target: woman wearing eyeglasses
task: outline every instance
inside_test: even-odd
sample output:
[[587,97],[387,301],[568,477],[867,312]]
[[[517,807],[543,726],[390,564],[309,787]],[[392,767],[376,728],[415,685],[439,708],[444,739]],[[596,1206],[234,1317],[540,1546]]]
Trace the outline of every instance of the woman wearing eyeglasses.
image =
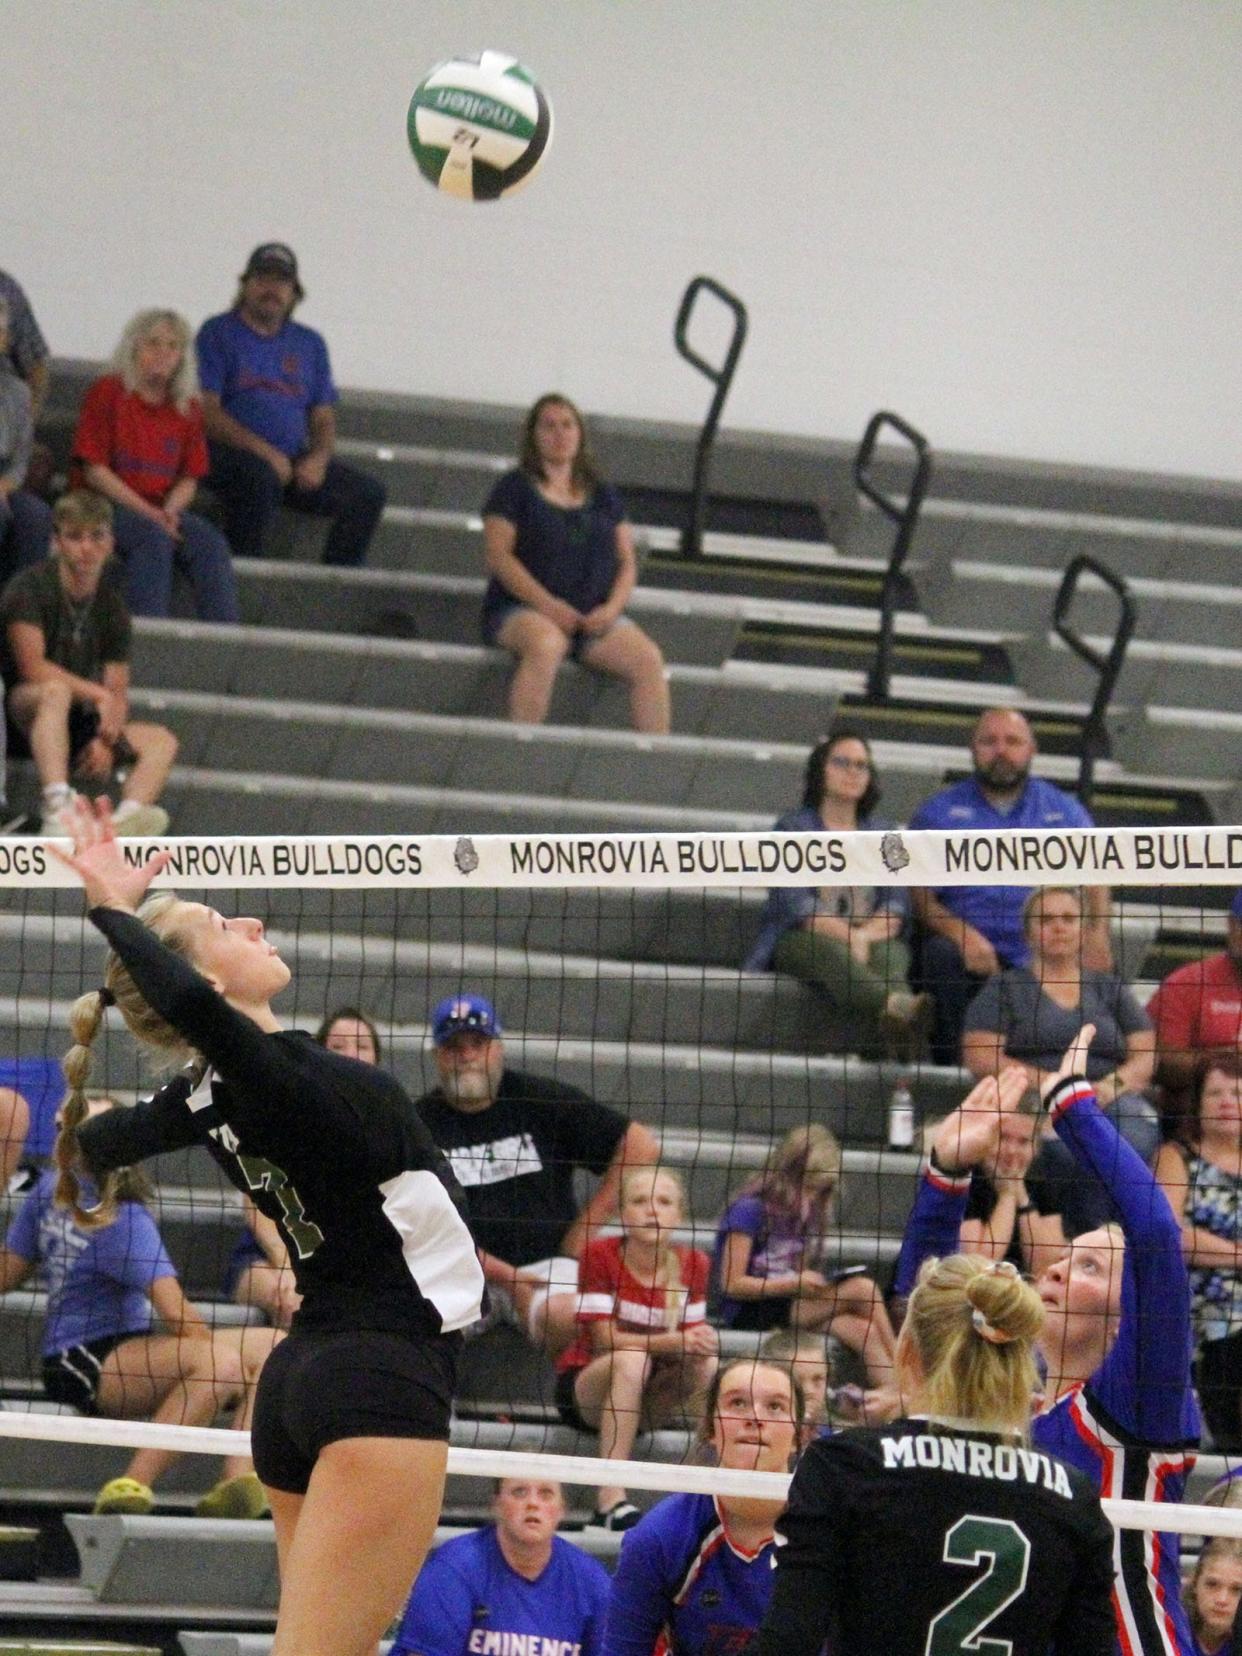
[[[850,1046],[866,1055],[916,1056],[929,1022],[930,1001],[907,990],[909,905],[906,891],[844,886],[824,887],[775,887],[769,892],[756,942],[744,965],[747,970],[775,970],[818,985],[850,1032]],[[881,829],[892,825],[873,816],[881,793],[868,741],[843,728],[820,740],[808,756],[802,806],[778,819],[776,831],[821,833]]]

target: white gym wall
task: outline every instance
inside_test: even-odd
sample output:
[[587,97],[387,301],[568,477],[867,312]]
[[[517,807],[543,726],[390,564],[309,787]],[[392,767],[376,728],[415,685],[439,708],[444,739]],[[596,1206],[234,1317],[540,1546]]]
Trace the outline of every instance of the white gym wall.
[[[702,414],[706,387],[671,351],[671,323],[684,282],[703,271],[734,287],[751,307],[751,336],[727,415],[728,424],[852,438],[876,405],[899,409],[943,448],[1241,478],[1242,7],[1225,0],[215,0],[4,0],[5,209],[0,264],[25,284],[56,353],[104,356],[132,309],[170,302],[197,320],[227,304],[247,250],[271,236],[294,244],[309,293],[304,319],[327,332],[341,384],[517,403],[554,384],[597,411],[681,419]],[[487,45],[514,52],[536,72],[554,101],[557,135],[542,174],[511,202],[477,207],[438,197],[417,175],[404,139],[406,102],[419,74],[440,58]]]

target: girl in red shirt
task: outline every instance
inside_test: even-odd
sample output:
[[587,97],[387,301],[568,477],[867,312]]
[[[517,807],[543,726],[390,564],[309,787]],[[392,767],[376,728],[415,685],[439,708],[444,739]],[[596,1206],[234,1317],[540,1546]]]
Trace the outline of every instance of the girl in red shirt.
[[73,482],[103,493],[113,504],[116,549],[126,566],[126,599],[133,615],[167,617],[171,612],[174,569],[180,569],[190,580],[198,619],[234,623],[239,619],[236,585],[228,542],[215,526],[188,509],[208,462],[189,324],[174,311],[155,309],[140,312],[127,324],[113,359],[113,372],[96,381],[86,392],[73,445]]
[[[557,1403],[567,1424],[599,1433],[601,1458],[629,1459],[637,1431],[664,1424],[707,1386],[716,1370],[718,1338],[706,1319],[709,1260],[703,1252],[673,1242],[672,1233],[685,1219],[685,1192],[680,1178],[668,1169],[649,1166],[629,1169],[622,1177],[619,1214],[623,1235],[601,1237],[587,1244],[579,1263],[579,1337],[558,1361]],[[630,1528],[640,1517],[621,1486],[602,1486],[592,1524],[615,1530]]]

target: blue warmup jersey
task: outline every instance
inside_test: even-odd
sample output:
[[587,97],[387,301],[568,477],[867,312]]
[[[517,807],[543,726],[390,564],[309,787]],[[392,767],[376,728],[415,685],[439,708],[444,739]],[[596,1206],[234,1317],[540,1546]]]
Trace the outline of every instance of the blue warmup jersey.
[[749,1647],[770,1603],[773,1589],[776,1540],[767,1543],[755,1554],[744,1551],[731,1542],[714,1498],[700,1495],[675,1495],[659,1501],[625,1537],[610,1594],[604,1656],[725,1656],[739,1656]]
[[[1099,1110],[1087,1081],[1063,1084],[1052,1101],[1055,1130],[1079,1163],[1108,1188],[1126,1240],[1118,1332],[1107,1356],[1086,1382],[1065,1393],[1032,1421],[1032,1443],[1088,1474],[1104,1498],[1180,1502],[1201,1426],[1190,1371],[1190,1296],[1179,1225],[1151,1171]],[[1117,1648],[1127,1656],[1188,1656],[1194,1648],[1181,1602],[1178,1535],[1145,1530],[1117,1529],[1114,1547]],[[953,1180],[931,1170],[921,1184],[903,1240],[896,1281],[899,1295],[912,1291],[922,1259],[955,1252],[970,1178]]]
[[[918,807],[911,818],[909,828],[953,832],[983,830],[1018,830],[1026,828],[1090,828],[1094,823],[1083,805],[1074,797],[1042,778],[1030,777],[1020,797],[1008,812],[999,811],[989,802],[973,776],[940,791]],[[983,933],[992,943],[1005,966],[1026,965],[1030,950],[1023,930],[1021,910],[1030,887],[992,885],[944,887],[933,893],[945,908]]]
[[602,1564],[560,1537],[553,1537],[552,1555],[542,1574],[532,1582],[512,1569],[503,1556],[493,1526],[447,1541],[428,1558],[415,1583],[390,1656],[600,1656],[610,1577]]

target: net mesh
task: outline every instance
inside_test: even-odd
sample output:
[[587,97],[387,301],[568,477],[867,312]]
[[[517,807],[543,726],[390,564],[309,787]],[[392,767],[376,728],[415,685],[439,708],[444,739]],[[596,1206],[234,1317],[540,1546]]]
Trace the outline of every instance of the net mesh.
[[[756,1354],[765,1336],[745,1295],[723,1310],[719,1267],[701,1292],[692,1253],[713,1254],[722,1213],[756,1186],[780,1146],[812,1169],[841,1152],[822,1208],[800,1210],[801,1237],[770,1246],[773,1273],[793,1259],[827,1286],[802,1300],[795,1354],[814,1391],[826,1366],[827,1399],[816,1410],[854,1419],[891,1376],[892,1333],[885,1308],[927,1132],[960,1102],[969,1079],[958,1065],[937,1061],[938,1031],[883,923],[873,926],[868,947],[824,949],[810,962],[783,951],[774,970],[741,970],[762,932],[768,890],[812,894],[816,912],[858,931],[872,894],[899,913],[913,891],[976,888],[984,905],[1013,914],[1016,888],[1112,892],[1108,927],[1116,976],[1142,1003],[1167,972],[1225,950],[1228,907],[1242,875],[1242,832],[1225,829],[1047,832],[170,840],[174,860],[162,883],[229,913],[257,914],[295,973],[279,1009],[285,1021],[314,1031],[333,1008],[356,1008],[376,1024],[382,1058],[416,1099],[441,1082],[429,1029],[430,1009],[445,997],[487,996],[503,1019],[505,1067],[583,1092],[658,1136],[660,1164],[679,1175],[685,1194],[674,1237],[683,1251],[675,1280],[683,1315],[704,1290],[723,1359]],[[515,1307],[467,1345],[450,1464],[464,1476],[528,1475],[531,1454],[554,1453],[565,1481],[661,1490],[745,1487],[757,1474],[705,1470],[693,1429],[689,1378],[632,1424],[619,1468],[565,1421],[553,1363],[522,1323],[529,1308],[520,1290]],[[0,1081],[11,1160],[20,1163],[4,1217],[13,1222],[52,1140],[71,1000],[100,982],[104,945],[84,920],[77,882],[39,843],[0,843]],[[159,1157],[150,1208],[185,1290],[222,1334],[288,1318],[276,1268],[264,1291],[237,1283],[247,1264],[267,1270],[261,1248],[249,1248],[242,1202],[201,1149]],[[47,1404],[41,1367],[47,1294],[62,1266],[47,1258],[0,1299],[0,1435],[40,1445],[89,1445],[96,1456],[146,1444],[193,1453],[239,1453],[243,1439],[183,1426],[95,1418]],[[1185,1090],[1162,1094],[1163,1123],[1150,1102],[1152,1070],[1184,1082],[1180,1051],[1155,1051],[1144,1074],[1144,1040],[1126,1042],[1125,1019],[1100,1095],[1157,1136],[1184,1126]],[[97,1089],[125,1104],[151,1084],[115,1013],[98,1044]],[[520,1143],[453,1158],[477,1191],[503,1179],[505,1157],[521,1159]],[[1023,1185],[1011,1229],[1038,1268],[1037,1203]],[[1239,1534],[1234,1518],[1172,1520],[1162,1511],[1161,1527]],[[527,1209],[515,1198],[510,1228],[525,1261],[546,1256],[520,1237]],[[1231,1464],[1225,1456],[1202,1462],[1198,1493]],[[1135,1502],[1116,1507],[1125,1523],[1152,1524],[1154,1515]],[[588,1203],[597,1183],[580,1169],[573,1202]],[[617,1233],[615,1209],[591,1234]],[[567,1158],[590,1161],[588,1134]],[[595,1145],[595,1174],[609,1160]]]

